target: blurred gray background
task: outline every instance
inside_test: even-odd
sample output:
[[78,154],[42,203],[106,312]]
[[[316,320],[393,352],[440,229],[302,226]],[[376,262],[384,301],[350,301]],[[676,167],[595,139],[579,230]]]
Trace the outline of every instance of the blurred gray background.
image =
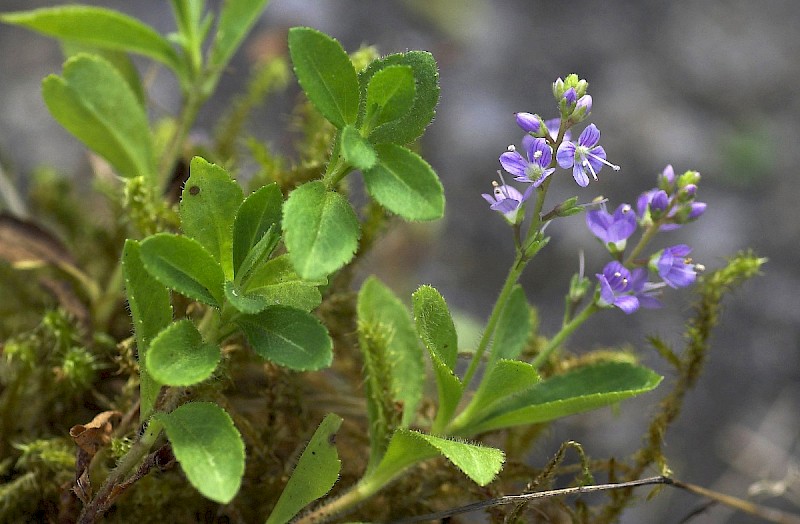
[[[800,136],[800,36],[800,5],[795,0],[751,1],[649,1],[567,2],[462,0],[273,0],[246,46],[294,25],[312,25],[338,38],[350,52],[363,44],[374,44],[384,53],[413,49],[431,50],[440,65],[442,94],[436,120],[421,143],[424,153],[444,181],[448,207],[445,221],[403,229],[380,244],[365,271],[375,271],[405,297],[422,282],[436,286],[453,306],[480,320],[487,316],[513,255],[513,243],[505,223],[481,200],[499,168],[497,156],[522,138],[512,113],[523,110],[551,117],[557,115],[549,86],[554,79],[575,71],[589,82],[595,106],[590,121],[598,125],[609,160],[623,167],[617,174],[603,169],[599,181],[581,190],[563,170],[551,187],[550,204],[576,194],[585,202],[602,193],[613,207],[655,185],[655,175],[671,162],[678,173],[695,168],[703,175],[699,196],[709,207],[701,221],[664,236],[662,246],[683,242],[694,246],[693,258],[711,269],[721,266],[725,257],[750,246],[769,260],[764,273],[728,299],[705,375],[688,398],[681,418],[666,436],[666,452],[677,478],[743,497],[755,482],[789,480],[789,492],[775,498],[755,498],[800,514],[800,269],[800,200],[798,140]],[[40,79],[61,69],[61,56],[56,42],[20,29],[0,25],[0,157],[6,170],[20,179],[37,166],[50,165],[70,176],[88,170],[82,146],[52,120],[40,98]],[[585,250],[588,274],[599,271],[607,260],[579,216],[550,226],[551,243],[523,275],[528,300],[540,308],[543,333],[552,333],[559,326],[568,278],[578,268],[578,250]],[[590,456],[626,456],[638,446],[659,391],[623,404],[618,412],[607,409],[562,420],[528,457],[533,464],[543,465],[564,439],[581,440]],[[570,342],[575,351],[630,342],[651,367],[669,372],[644,341],[647,333],[657,333],[677,345],[690,307],[689,293],[670,292],[664,310],[641,311],[629,317],[616,310],[598,313]],[[667,489],[654,500],[625,513],[622,523],[677,523],[702,503],[699,499]],[[287,109],[298,93],[295,85],[253,117],[252,131],[278,149],[286,149]],[[221,84],[219,96],[202,112],[196,131],[210,131],[227,98],[242,88],[251,54],[240,52]],[[150,0],[87,2],[123,10],[166,32],[173,29],[167,1]],[[179,101],[173,80],[162,69],[150,90],[154,112],[174,111]],[[715,506],[691,521],[706,523],[745,523],[758,521]],[[27,9],[61,2],[0,0],[0,11]]]

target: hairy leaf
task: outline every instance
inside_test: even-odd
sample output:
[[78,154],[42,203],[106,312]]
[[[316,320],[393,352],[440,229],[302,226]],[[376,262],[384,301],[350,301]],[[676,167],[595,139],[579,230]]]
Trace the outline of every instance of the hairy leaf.
[[334,438],[343,421],[341,417],[331,413],[327,415],[317,429],[300,457],[294,470],[285,488],[265,524],[281,524],[289,521],[304,507],[328,493],[338,479],[341,463],[334,442]]
[[163,424],[176,458],[191,484],[204,496],[218,503],[225,504],[231,501],[239,489],[244,472],[245,460],[245,450],[243,441],[230,416],[221,408],[215,404],[207,402],[191,402],[182,405],[170,413],[158,415],[158,420]]

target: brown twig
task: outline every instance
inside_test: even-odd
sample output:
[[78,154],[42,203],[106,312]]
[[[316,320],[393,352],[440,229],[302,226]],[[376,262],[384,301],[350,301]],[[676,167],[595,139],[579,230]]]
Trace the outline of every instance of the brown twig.
[[620,489],[630,489],[636,487],[652,485],[669,485],[709,499],[737,510],[763,519],[768,522],[779,524],[800,524],[800,516],[756,504],[728,495],[710,490],[693,484],[681,482],[665,476],[659,476],[618,483],[580,486],[516,495],[505,496],[475,503],[434,513],[392,521],[391,524],[408,524],[418,522],[438,520],[466,513],[503,505],[523,503],[541,499],[572,495],[579,495],[589,493]]

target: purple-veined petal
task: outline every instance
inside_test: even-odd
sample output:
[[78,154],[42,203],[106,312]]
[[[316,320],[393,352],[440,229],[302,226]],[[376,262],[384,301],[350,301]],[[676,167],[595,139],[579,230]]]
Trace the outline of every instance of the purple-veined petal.
[[513,175],[518,176],[525,176],[525,171],[529,163],[516,151],[509,151],[502,154],[499,158],[499,160],[504,170]]
[[589,124],[582,132],[579,137],[578,142],[579,145],[588,148],[592,148],[599,142],[600,136],[600,132],[598,128],[593,124]]
[[572,167],[575,161],[575,154],[576,148],[575,144],[569,141],[565,141],[560,144],[556,154],[558,165],[562,168],[566,169]]
[[589,182],[589,178],[581,164],[576,162],[573,167],[573,177],[575,181],[579,186],[584,187],[588,186]]
[[639,300],[637,297],[630,295],[625,295],[615,298],[614,305],[618,307],[627,314],[631,314],[638,310],[639,306]]

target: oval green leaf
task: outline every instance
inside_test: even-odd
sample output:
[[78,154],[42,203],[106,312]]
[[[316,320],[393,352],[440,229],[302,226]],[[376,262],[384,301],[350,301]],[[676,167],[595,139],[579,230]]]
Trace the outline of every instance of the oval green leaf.
[[154,338],[146,355],[147,368],[154,378],[161,383],[170,386],[188,386],[199,383],[211,376],[220,360],[220,347],[204,341],[201,334],[190,320],[184,319],[170,325]]
[[259,189],[244,199],[236,213],[233,229],[233,258],[234,270],[238,272],[243,262],[252,248],[260,241],[271,227],[275,226],[276,231],[280,230],[281,215],[283,198],[277,183],[272,183]]
[[227,279],[233,279],[233,261],[232,254],[234,219],[243,199],[243,193],[241,188],[224,169],[199,157],[194,157],[191,162],[190,170],[191,174],[184,186],[180,206],[181,227],[186,235],[198,241],[215,259],[220,264]]
[[240,487],[245,465],[245,450],[243,441],[230,416],[221,408],[215,404],[206,402],[190,402],[179,407],[170,413],[158,415],[158,420],[163,424],[176,458],[191,484],[204,496],[218,503],[225,504],[233,499]]
[[359,84],[353,64],[339,42],[325,34],[309,27],[294,27],[289,30],[288,40],[290,53],[295,73],[302,88],[308,98],[326,119],[340,129],[346,125],[355,122],[358,114],[359,100]]
[[371,276],[364,282],[358,295],[357,310],[360,329],[384,330],[387,341],[387,354],[382,360],[393,363],[390,370],[391,384],[388,385],[395,401],[402,403],[403,408],[402,425],[407,426],[412,423],[416,414],[416,409],[422,398],[424,375],[424,361],[412,320],[406,307],[393,292],[376,278]]
[[[414,99],[412,107],[401,117],[374,128],[368,138],[373,144],[384,143],[407,144],[414,141],[422,135],[425,129],[433,120],[439,97],[438,70],[436,62],[430,53],[423,51],[411,51],[404,53],[389,55],[373,62],[363,71],[359,75],[359,83],[362,100],[366,101],[368,97],[368,91],[371,80],[378,72],[388,67],[396,65],[410,66],[413,71],[415,84]],[[363,107],[359,110],[364,114],[368,108]]]
[[363,173],[366,187],[371,197],[388,210],[410,221],[424,221],[440,219],[443,215],[445,202],[443,187],[438,177],[429,164],[417,154],[401,146],[390,144],[381,144],[376,147],[379,160],[375,167]]
[[329,366],[332,360],[332,341],[325,327],[311,314],[294,308],[282,306],[273,306],[256,315],[242,315],[236,321],[250,344],[258,355],[277,364],[299,371],[317,370]]
[[214,41],[210,54],[210,64],[217,68],[224,68],[244,38],[258,19],[269,0],[228,0],[223,5],[220,14]]
[[499,428],[544,422],[616,403],[620,401],[653,390],[663,378],[647,368],[626,363],[607,362],[587,366],[541,381],[525,391],[514,396],[497,407],[481,419],[463,430],[457,432],[461,435],[472,435]]
[[178,55],[167,40],[151,27],[136,19],[114,10],[80,5],[61,6],[20,12],[6,13],[0,16],[0,21],[25,27],[43,34],[60,39],[74,41],[94,46],[141,54],[157,60],[177,71],[181,70],[182,65]]
[[141,245],[141,256],[146,270],[164,285],[190,298],[218,308],[222,306],[224,294],[223,289],[224,275],[220,266],[203,246],[196,241],[187,237],[166,233],[159,233],[144,240]]
[[523,351],[527,343],[532,328],[530,311],[524,291],[521,286],[516,285],[513,289],[499,319],[493,339],[489,366],[501,358],[508,359],[514,359]]
[[347,162],[354,167],[360,170],[367,170],[373,167],[378,159],[375,151],[371,145],[362,137],[356,128],[351,125],[347,125],[342,129],[341,136],[341,150],[344,157]]
[[299,459],[296,467],[286,486],[265,524],[282,524],[289,521],[304,507],[328,493],[338,479],[341,463],[334,442],[335,435],[342,423],[343,419],[332,413],[327,415],[315,432]]
[[107,160],[123,177],[143,176],[154,181],[156,171],[150,132],[146,114],[135,94],[121,74],[107,61],[97,56],[78,54],[65,62],[62,77],[50,75],[43,80],[42,87],[44,100],[53,117],[65,128],[88,147]]
[[339,269],[351,260],[357,248],[360,231],[359,223],[355,213],[348,201],[339,192],[327,191],[322,181],[314,181],[302,185],[290,194],[284,206],[283,225],[285,232],[284,240],[291,260],[298,274],[308,280],[321,279]]
[[268,261],[253,271],[250,277],[246,282],[244,288],[248,294],[256,294],[266,299],[270,304],[290,306],[307,311],[311,311],[321,303],[321,295],[318,286],[328,283],[325,279],[311,281],[301,278],[294,270],[287,255],[282,255]]
[[139,362],[140,384],[140,420],[144,421],[148,418],[154,406],[159,392],[160,386],[147,370],[146,356],[152,340],[172,321],[172,308],[168,289],[151,275],[145,268],[141,260],[140,245],[137,241],[129,239],[125,242],[121,260],[127,301],[133,322]]
[[478,485],[485,486],[493,480],[502,468],[506,456],[501,450],[456,440],[447,439],[415,431],[400,429],[395,432],[380,464],[370,474],[370,478],[387,481],[398,475],[405,469],[417,463],[440,454],[444,456]]
[[416,91],[413,70],[409,65],[389,65],[377,71],[369,80],[366,95],[366,113],[364,119],[364,126],[369,130],[398,119],[407,114],[413,106]]
[[431,354],[435,354],[450,370],[454,369],[458,351],[457,333],[448,307],[444,299],[436,289],[428,285],[422,285],[412,296],[413,314],[418,334]]

